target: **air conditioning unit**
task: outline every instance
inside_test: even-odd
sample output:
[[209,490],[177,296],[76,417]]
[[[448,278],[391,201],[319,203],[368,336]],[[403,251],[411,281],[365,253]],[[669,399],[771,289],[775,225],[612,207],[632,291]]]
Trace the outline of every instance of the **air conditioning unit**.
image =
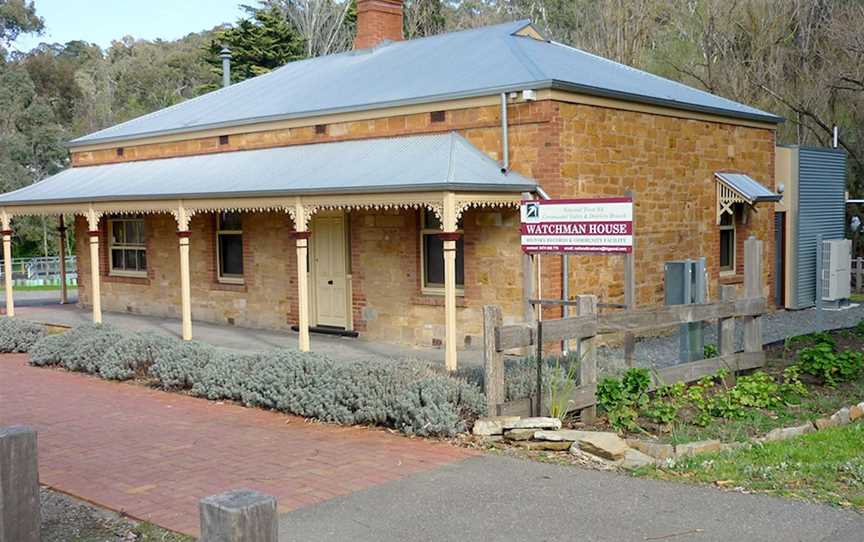
[[823,241],[822,265],[822,299],[828,301],[841,301],[849,298],[851,293],[851,240],[843,239],[839,240],[829,240]]

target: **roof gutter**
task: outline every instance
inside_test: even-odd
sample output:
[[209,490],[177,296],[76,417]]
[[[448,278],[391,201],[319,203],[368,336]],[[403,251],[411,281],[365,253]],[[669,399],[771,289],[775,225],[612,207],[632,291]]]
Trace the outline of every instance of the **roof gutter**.
[[493,87],[469,91],[431,95],[411,99],[395,100],[320,110],[265,116],[215,123],[200,124],[192,127],[186,126],[172,129],[144,132],[129,136],[80,139],[70,141],[65,144],[67,148],[73,149],[86,146],[134,141],[147,138],[203,131],[222,128],[237,127],[261,123],[303,119],[313,119],[321,116],[370,111],[395,107],[434,103],[444,101],[489,96],[532,89],[537,90],[551,89],[609,98],[630,102],[667,107],[680,110],[697,112],[738,119],[775,124],[783,123],[785,119],[776,115],[739,112],[644,96],[555,80],[543,80],[541,81],[528,81],[512,85]]

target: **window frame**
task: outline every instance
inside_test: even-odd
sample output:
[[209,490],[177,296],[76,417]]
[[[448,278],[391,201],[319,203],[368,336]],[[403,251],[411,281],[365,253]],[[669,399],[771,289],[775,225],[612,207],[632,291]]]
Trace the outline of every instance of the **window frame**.
[[[439,235],[445,233],[439,228],[430,228],[426,227],[426,220],[427,214],[432,212],[426,209],[422,209],[420,213],[420,232],[419,237],[420,267],[420,278],[421,294],[426,295],[442,296],[445,295],[445,285],[439,285],[428,286],[426,278],[426,237],[432,235]],[[463,249],[462,251],[463,269],[465,260],[464,241],[464,231],[460,226],[455,233],[459,233],[463,238]],[[459,285],[457,281],[456,288],[456,296],[464,296],[465,291],[464,284]]]
[[[736,222],[736,215],[733,210],[733,213],[723,213],[721,216],[721,224],[718,225],[719,235],[719,245],[718,262],[721,275],[736,275],[736,245],[737,241]],[[731,232],[731,239],[730,262],[730,266],[723,266],[719,256],[722,254],[723,240],[723,231]],[[724,216],[729,216],[729,224],[722,224]]]
[[[242,214],[235,212],[218,212],[216,216],[215,232],[216,256],[216,278],[218,283],[227,284],[241,285],[245,284],[245,265],[243,265],[243,273],[238,275],[234,274],[225,275],[222,269],[223,265],[221,237],[229,235],[239,235],[241,246],[241,263],[244,257],[243,242],[243,233]],[[222,219],[224,214],[236,214],[240,222],[240,229],[222,229]]]
[[[106,226],[107,246],[108,272],[109,276],[114,276],[144,278],[148,277],[149,262],[149,258],[147,254],[147,244],[146,221],[142,215],[130,215],[126,216],[112,216],[108,218]],[[144,252],[145,260],[145,268],[141,270],[118,269],[114,267],[113,250],[133,250]],[[114,235],[114,224],[119,223],[126,224],[131,222],[140,222],[143,240],[140,244],[119,243],[115,242]]]

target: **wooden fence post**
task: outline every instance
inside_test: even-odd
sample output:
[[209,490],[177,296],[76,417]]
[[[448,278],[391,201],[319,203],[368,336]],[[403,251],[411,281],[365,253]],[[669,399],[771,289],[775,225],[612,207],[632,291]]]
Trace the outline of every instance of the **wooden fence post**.
[[864,292],[864,284],[862,284],[862,279],[864,279],[864,258],[858,257],[852,260],[854,265],[855,277],[855,292],[860,293]]
[[274,497],[250,490],[238,490],[204,498],[199,501],[200,526],[201,534],[200,542],[278,542],[277,504]]
[[[723,318],[718,320],[718,350],[719,356],[733,355],[736,351],[735,339],[735,317]],[[721,285],[720,290],[721,302],[730,302],[735,300],[736,296],[736,287],[733,285]],[[727,385],[734,385],[736,376],[734,371],[730,371],[729,379],[726,381]]]
[[[763,297],[762,274],[762,253],[763,243],[751,235],[744,243],[745,254],[744,267],[744,283],[745,297],[749,299]],[[761,317],[745,316],[743,320],[744,324],[744,352],[758,352],[763,350],[761,326]]]
[[484,305],[483,310],[484,366],[485,375],[484,384],[487,405],[486,412],[487,416],[498,416],[498,406],[504,402],[505,392],[503,357],[503,352],[497,352],[496,335],[496,329],[502,327],[502,312],[500,307],[496,305]]
[[[580,387],[597,383],[597,364],[595,342],[595,337],[579,340],[577,348],[580,366],[580,378],[579,385]],[[597,297],[593,295],[576,295],[576,302],[577,316],[597,315]],[[584,422],[591,422],[595,420],[596,416],[596,405],[592,405],[581,410],[581,420]]]

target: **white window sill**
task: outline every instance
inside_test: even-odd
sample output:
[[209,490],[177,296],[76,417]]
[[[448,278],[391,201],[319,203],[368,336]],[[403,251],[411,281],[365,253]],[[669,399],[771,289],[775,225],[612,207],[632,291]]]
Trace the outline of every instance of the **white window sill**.
[[109,272],[109,276],[121,277],[132,278],[148,278],[147,272],[117,271],[111,270]]

